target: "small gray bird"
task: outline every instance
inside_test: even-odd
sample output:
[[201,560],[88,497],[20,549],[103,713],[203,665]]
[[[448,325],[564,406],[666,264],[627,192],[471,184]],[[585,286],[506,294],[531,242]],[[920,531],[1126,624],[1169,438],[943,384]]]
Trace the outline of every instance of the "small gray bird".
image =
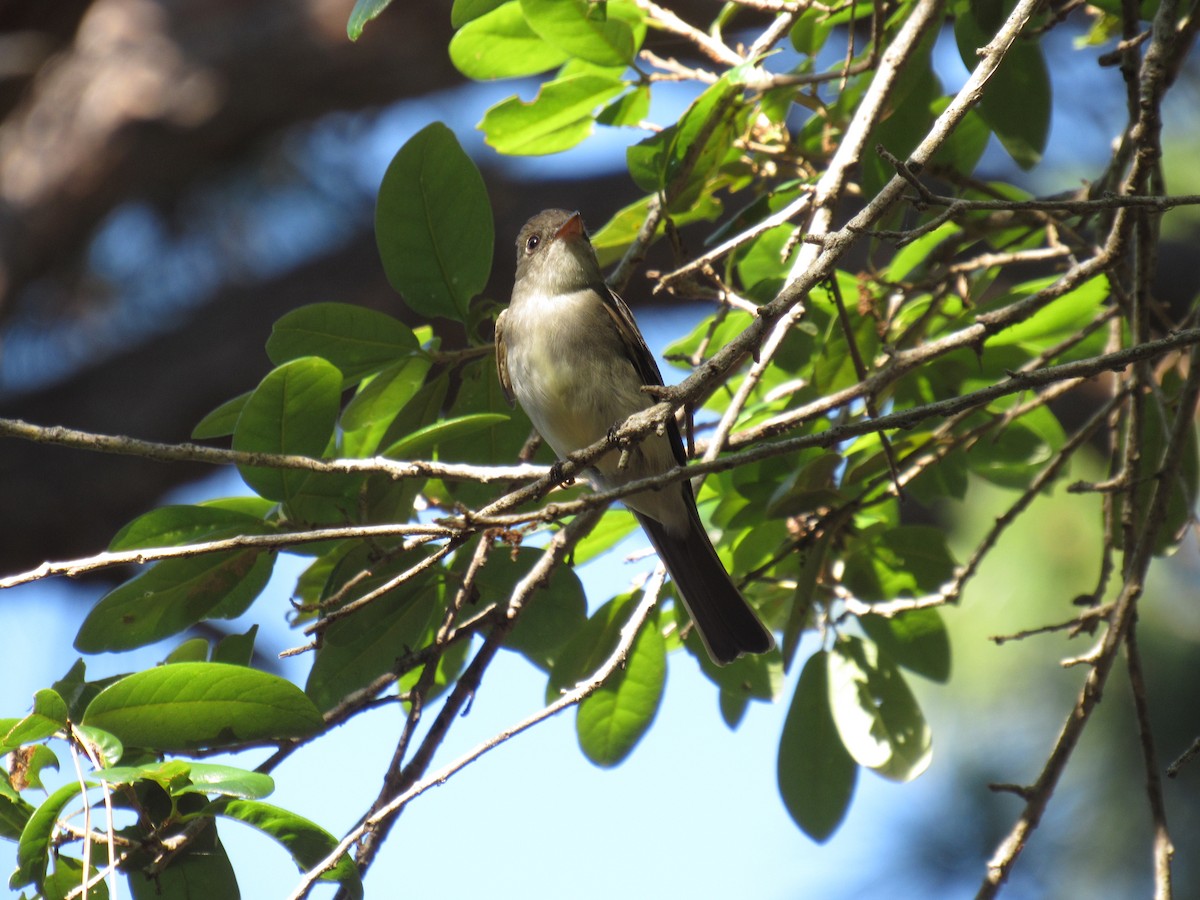
[[[661,374],[626,304],[607,286],[578,212],[548,209],[528,220],[518,236],[516,276],[510,306],[496,320],[496,347],[499,378],[510,403],[516,398],[536,429],[562,459],[604,437],[613,426],[655,402],[641,386],[663,384]],[[774,640],[735,587],[712,546],[699,517],[690,482],[684,479],[656,490],[642,492],[624,498],[664,562],[711,658],[722,666],[747,653],[762,653],[774,648]],[[670,418],[665,436],[651,434],[630,449],[625,468],[618,468],[619,452],[615,450],[594,461],[588,475],[601,490],[660,473],[687,461],[676,421]]]

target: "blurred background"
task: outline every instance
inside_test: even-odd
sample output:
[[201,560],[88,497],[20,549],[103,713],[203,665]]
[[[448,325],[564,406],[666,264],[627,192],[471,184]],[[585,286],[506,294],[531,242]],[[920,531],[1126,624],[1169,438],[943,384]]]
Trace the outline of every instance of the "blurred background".
[[[468,84],[448,63],[449,0],[398,1],[352,45],[344,33],[353,0],[5,0],[0,3],[0,417],[178,442],[215,405],[254,386],[270,367],[262,348],[274,320],[297,305],[334,300],[376,307],[415,323],[383,278],[371,230],[374,194],[390,157],[410,135],[435,118],[450,124],[483,171],[496,215],[497,259],[487,297],[504,302],[511,283],[512,238],[527,216],[550,205],[580,209],[594,229],[638,193],[625,174],[624,147],[644,134],[606,130],[572,152],[547,159],[499,158],[472,129],[487,107],[516,90],[531,97],[536,83]],[[644,744],[616,771],[600,771],[582,759],[567,716],[523,736],[416,802],[401,820],[367,881],[368,896],[519,897],[561,896],[950,897],[973,895],[987,859],[1018,813],[1017,799],[987,790],[988,782],[1028,782],[1036,777],[1085,674],[1058,661],[1087,651],[1091,638],[1048,635],[998,646],[987,638],[1065,618],[1069,599],[1095,584],[1099,501],[1059,493],[1045,497],[1000,545],[956,609],[946,611],[956,662],[950,684],[915,686],[933,727],[935,754],[930,770],[911,785],[894,785],[865,772],[844,827],[824,847],[811,844],[788,819],[775,789],[775,751],[787,704],[754,707],[736,734],[722,725],[712,690],[689,657],[672,659],[664,708]],[[1126,677],[1119,670],[1005,897],[1142,897],[1150,895],[1150,823]],[[237,474],[184,465],[163,465],[5,440],[0,443],[0,573],[99,551],[120,525],[152,506],[240,492]],[[1017,173],[997,147],[985,156],[981,177],[1019,178],[1036,193],[1069,190],[1100,171],[1125,117],[1118,72],[1095,65],[1107,47],[1077,49],[1083,21],[1058,28],[1046,38],[1055,89],[1055,119],[1046,158],[1032,173]],[[1156,575],[1142,605],[1141,634],[1162,766],[1200,735],[1200,561],[1194,535]],[[276,801],[339,833],[350,827],[375,794],[401,722],[387,707],[357,720],[280,767]],[[21,716],[33,695],[70,668],[76,623],[113,582],[97,578],[27,586],[0,595],[0,632],[4,637],[0,716]],[[516,657],[505,656],[444,750],[443,762],[539,707],[544,680]],[[1200,760],[1166,785],[1180,896],[1200,896]],[[1200,97],[1194,61],[1167,103],[1168,189],[1174,194],[1200,191],[1195,162]],[[247,897],[283,897],[296,871],[284,850],[232,823],[223,833]],[[1159,285],[1187,304],[1200,291],[1196,219],[1181,209],[1167,216]],[[273,658],[300,640],[283,624],[292,585],[279,576],[255,608],[263,665],[303,683],[308,662]],[[1013,497],[977,484],[966,502],[935,510],[962,557]],[[638,275],[627,293],[656,352],[705,313],[701,305],[652,303]],[[582,572],[593,601],[625,585],[648,564],[623,565],[620,552]],[[151,647],[134,656],[88,658],[89,674],[99,677],[154,663],[168,648]],[[675,117],[695,92],[685,86],[656,87],[651,119]],[[950,37],[937,50],[939,75],[950,92],[966,77]],[[708,21],[718,4],[689,0],[671,6],[692,22]],[[1104,461],[1085,456],[1063,482],[1097,475]],[[683,56],[687,48],[660,37],[658,52]],[[252,619],[219,624],[244,632]],[[3,846],[0,872],[16,857]]]

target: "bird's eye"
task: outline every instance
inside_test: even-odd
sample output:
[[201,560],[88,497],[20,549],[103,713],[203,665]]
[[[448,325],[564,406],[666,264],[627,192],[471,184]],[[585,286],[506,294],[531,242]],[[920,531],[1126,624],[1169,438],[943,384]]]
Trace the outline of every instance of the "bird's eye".
[[540,242],[540,239],[538,235],[531,235],[526,242],[526,249],[527,253],[532,253],[538,246]]

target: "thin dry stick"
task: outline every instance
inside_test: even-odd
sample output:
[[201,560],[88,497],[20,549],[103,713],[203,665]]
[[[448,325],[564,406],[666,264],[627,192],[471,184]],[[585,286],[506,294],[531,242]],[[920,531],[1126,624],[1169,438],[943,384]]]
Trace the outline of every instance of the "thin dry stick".
[[1127,663],[1136,720],[1145,769],[1147,797],[1152,819],[1154,835],[1153,847],[1155,900],[1172,900],[1171,862],[1174,850],[1168,827],[1157,753],[1149,714],[1146,685],[1137,640],[1137,620],[1135,615],[1130,622],[1125,641]]
[[546,467],[526,464],[515,466],[486,466],[419,461],[390,460],[383,457],[326,460],[296,455],[246,452],[205,446],[188,442],[173,444],[142,440],[125,436],[97,434],[59,426],[40,426],[19,420],[0,418],[0,437],[10,437],[96,452],[133,456],[163,462],[195,462],[219,465],[231,465],[300,470],[320,473],[343,474],[382,474],[394,478],[436,478],[489,484],[510,481],[524,481],[545,474]]
[[[604,507],[597,507],[577,516],[564,528],[553,535],[537,562],[526,576],[514,587],[502,616],[498,618],[464,672],[460,675],[420,744],[405,767],[400,783],[385,785],[385,791],[381,791],[378,805],[388,803],[398,792],[406,790],[423,777],[452,725],[463,712],[476,693],[486,671],[532,595],[545,581],[580,539],[592,529],[603,514]],[[364,872],[373,858],[377,845],[383,842],[400,813],[399,808],[386,812],[382,808],[369,818],[373,823],[364,835],[359,860],[359,870]],[[339,900],[347,893],[340,889]]]
[[739,65],[744,61],[742,57],[723,43],[684,21],[673,12],[657,5],[649,0],[635,0],[637,6],[646,11],[652,25],[656,25],[667,31],[683,37],[690,41],[707,56],[717,63],[731,67]]
[[[937,19],[941,9],[941,0],[920,0],[886,52],[872,81],[828,167],[817,183],[812,202],[815,208],[814,230],[827,231],[836,201],[841,197],[850,169],[857,164],[870,131],[882,114],[904,63]],[[704,456],[704,460],[711,460],[719,454],[751,394],[771,364],[776,352],[804,310],[797,304],[775,322],[766,338],[759,347],[753,364],[736,391],[719,422]],[[789,282],[794,283],[811,265],[818,252],[816,245],[806,244],[800,252],[789,276]]]
[[[417,686],[410,692],[410,709],[381,790],[368,815],[375,813],[390,798],[403,791],[406,777],[404,761],[421,719],[427,697],[435,682],[437,665],[431,662],[423,668]],[[447,607],[435,636],[433,645],[439,657],[449,644],[453,634],[456,619],[473,590],[477,576],[489,558],[494,543],[485,537],[478,542],[461,584]],[[360,870],[369,867],[382,844],[382,832],[371,832],[360,847],[356,860]]]
[[328,856],[305,874],[288,900],[300,900],[307,896],[317,878],[331,869],[356,841],[386,817],[399,811],[416,797],[433,787],[438,786],[460,770],[529,728],[581,702],[601,687],[626,660],[636,638],[655,607],[666,572],[660,564],[644,589],[642,598],[629,620],[622,628],[617,648],[593,674],[549,705],[477,746],[449,764],[414,784],[350,832]]
[[1114,604],[1109,626],[1097,651],[1088,658],[1092,665],[1079,697],[1067,718],[1041,772],[1033,785],[1020,793],[1026,805],[1018,819],[989,862],[986,874],[977,895],[977,900],[995,897],[1010,873],[1032,833],[1040,822],[1050,798],[1094,709],[1099,702],[1118,649],[1123,644],[1143,589],[1145,575],[1152,557],[1185,450],[1200,389],[1200,348],[1194,347],[1189,356],[1189,376],[1180,394],[1178,411],[1172,426],[1171,437],[1164,453],[1142,528],[1124,571],[1124,584]]
[[452,538],[458,533],[439,524],[424,524],[364,525],[267,534],[245,534],[219,540],[199,542],[180,546],[140,548],[135,550],[107,552],[73,560],[43,563],[34,569],[0,578],[0,590],[54,576],[76,577],[91,572],[122,565],[137,564],[223,552],[249,549],[272,550],[321,541],[403,536],[428,539]]
[[[1164,338],[1116,352],[1028,372],[1015,372],[1005,381],[950,398],[879,416],[875,420],[861,419],[838,424],[820,432],[751,446],[708,462],[699,462],[627,483],[618,488],[594,492],[577,500],[553,504],[536,513],[505,515],[503,510],[536,498],[535,484],[509,495],[471,515],[469,523],[479,527],[511,527],[541,518],[548,521],[573,515],[600,503],[609,503],[633,493],[653,489],[699,474],[716,472],[813,447],[831,447],[856,436],[883,429],[910,429],[925,419],[948,416],[989,403],[995,399],[1071,379],[1091,377],[1109,371],[1118,370],[1140,359],[1149,358],[1200,343],[1200,328],[1184,330]],[[667,407],[666,403],[631,416],[614,434],[618,441],[634,441],[655,427],[655,410]],[[610,446],[608,438],[572,455],[562,466],[564,476],[580,471],[592,457]],[[446,523],[467,527],[467,520]]]

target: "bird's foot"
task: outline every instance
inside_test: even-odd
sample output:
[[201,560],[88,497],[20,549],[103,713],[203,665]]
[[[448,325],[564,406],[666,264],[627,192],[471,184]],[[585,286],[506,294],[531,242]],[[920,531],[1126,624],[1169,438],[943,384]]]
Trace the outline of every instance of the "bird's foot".
[[566,487],[573,485],[576,482],[574,476],[569,476],[564,474],[564,462],[561,460],[556,460],[550,467],[549,476],[552,482],[559,486]]

